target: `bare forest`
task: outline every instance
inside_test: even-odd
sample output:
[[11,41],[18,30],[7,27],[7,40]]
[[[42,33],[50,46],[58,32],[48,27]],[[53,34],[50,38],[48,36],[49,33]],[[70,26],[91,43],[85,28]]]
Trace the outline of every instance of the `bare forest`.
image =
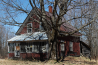
[[6,26],[6,27],[2,25],[0,25],[0,58],[6,58],[8,54],[8,45],[7,40],[13,37],[14,36],[14,32],[12,32],[10,27]]

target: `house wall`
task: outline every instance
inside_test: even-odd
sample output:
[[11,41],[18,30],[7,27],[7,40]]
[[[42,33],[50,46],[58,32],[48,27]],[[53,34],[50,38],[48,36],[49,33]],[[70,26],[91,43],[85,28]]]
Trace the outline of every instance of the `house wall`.
[[[40,58],[40,57],[44,59],[48,58],[47,57],[47,53],[20,53],[20,57],[23,59],[30,58]],[[9,58],[11,58],[16,57],[14,55],[16,54],[13,53],[9,53]]]
[[[80,43],[78,42],[73,42],[73,52],[77,53],[75,54],[70,54],[70,56],[80,56]],[[65,41],[64,45],[65,43],[65,56],[67,56],[69,51],[69,42],[71,41]],[[60,55],[61,54],[60,43],[59,43],[58,47],[59,51],[58,54]],[[62,44],[62,43],[61,42],[61,44]]]
[[29,58],[40,58],[41,57],[45,59],[47,58],[47,54],[45,53],[21,53],[20,56],[21,57],[24,59]]
[[[73,52],[77,53],[75,54],[69,54],[72,56],[80,56],[80,44],[79,39],[80,41],[79,37],[76,37],[68,36],[66,37],[61,37],[57,38],[60,40],[58,41],[63,40],[64,41],[65,47],[65,56],[67,56],[69,51],[69,43],[72,42],[73,42]],[[60,44],[62,43],[59,43],[58,47],[59,53],[58,51],[59,56],[61,52],[60,48]]]
[[[48,54],[48,44],[46,44],[45,49],[46,47],[46,52],[21,52],[21,48],[20,50],[17,51],[20,51],[19,55],[21,56],[17,56],[24,59],[27,58],[41,58],[45,59],[49,57]],[[15,50],[16,50],[18,49],[20,45],[20,47],[20,49],[22,45],[32,44],[30,42],[26,43],[28,42],[21,42],[18,47],[17,45],[16,47],[15,45],[15,49],[12,54],[12,52],[9,52],[9,58],[11,58],[16,57],[15,53],[16,55]],[[41,43],[37,43],[35,44],[40,44],[41,46]],[[34,43],[34,42],[33,41],[33,43]],[[16,42],[16,44],[17,44],[17,43]],[[33,49],[32,48],[32,50],[33,50]],[[40,50],[41,50],[41,49],[40,48]],[[17,48],[17,49],[16,49],[16,48]]]
[[33,18],[35,18],[33,19],[39,20],[37,16],[33,15],[31,17],[30,19],[29,17],[28,23],[26,23],[26,25],[25,25],[20,33],[21,34],[27,33],[27,24],[29,23],[32,23],[32,32],[37,32],[39,28],[39,23],[36,22],[32,19]]
[[9,58],[14,57],[14,53],[9,53]]

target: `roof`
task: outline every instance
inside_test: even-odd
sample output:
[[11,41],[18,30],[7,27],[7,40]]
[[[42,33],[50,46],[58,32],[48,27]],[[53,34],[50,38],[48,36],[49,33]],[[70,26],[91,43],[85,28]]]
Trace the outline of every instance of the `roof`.
[[[67,22],[63,24],[62,24],[60,28],[60,31],[63,31],[68,33],[76,30],[76,28],[71,25]],[[28,21],[29,18],[32,13],[33,12],[34,12],[32,9],[31,11],[28,15],[26,19],[25,19],[23,23],[16,33],[16,35],[20,35],[19,34]],[[52,17],[52,13],[46,12],[46,15]],[[73,35],[80,36],[81,36],[81,33],[77,32]],[[62,18],[62,22],[65,22],[65,20],[66,19]],[[39,11],[41,10],[39,9],[38,9]]]
[[19,42],[24,41],[31,41],[38,40],[36,41],[41,40],[48,40],[47,36],[45,32],[36,32],[32,33],[29,33],[18,35],[8,40],[8,42],[16,42],[14,41],[18,42],[19,40]]
[[[73,26],[68,23],[65,23],[61,25],[60,30],[61,31],[63,31],[67,33],[70,33],[76,30],[77,30],[77,29],[73,27]],[[79,32],[76,32],[72,35],[76,36],[80,36],[83,35]]]

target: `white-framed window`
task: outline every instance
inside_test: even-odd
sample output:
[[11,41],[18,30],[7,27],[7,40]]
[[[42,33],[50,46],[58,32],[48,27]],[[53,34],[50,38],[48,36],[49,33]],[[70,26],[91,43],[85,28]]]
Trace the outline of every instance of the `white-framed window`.
[[40,52],[44,52],[43,53],[47,51],[46,46],[46,42],[41,42],[40,47],[40,49],[41,47]]
[[28,23],[27,26],[27,33],[32,33],[32,23]]
[[32,43],[27,43],[25,46],[26,52],[27,52],[31,53],[32,51]]
[[44,28],[42,26],[42,22],[40,22],[39,28],[40,30],[44,30]]
[[14,52],[15,48],[14,49],[15,45],[14,43],[9,43],[9,51],[7,52]]
[[32,52],[39,53],[39,52],[42,53],[47,52],[46,46],[46,42],[34,42],[33,46],[32,47]]
[[73,51],[73,42],[70,42],[69,45],[69,50],[72,51]]
[[32,48],[32,52],[39,53],[39,46],[40,46],[38,42],[33,42]]
[[61,51],[64,51],[65,49],[65,44],[60,44],[61,48]]

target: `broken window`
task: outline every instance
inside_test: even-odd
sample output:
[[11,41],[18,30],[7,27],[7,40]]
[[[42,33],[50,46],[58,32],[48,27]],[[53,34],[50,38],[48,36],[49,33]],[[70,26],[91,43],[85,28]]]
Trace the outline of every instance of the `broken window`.
[[26,52],[32,52],[32,43],[27,43],[25,47],[26,48]]
[[33,47],[32,51],[38,53],[39,53],[39,42],[34,42],[33,45],[32,49]]
[[14,49],[15,44],[13,43],[9,43],[9,52],[14,52],[15,48]]
[[47,51],[46,48],[46,42],[34,42],[33,46],[32,49],[33,47],[32,51],[37,53],[41,52],[39,53],[43,53]]
[[32,23],[28,23],[27,26],[27,33],[32,33]]
[[69,45],[69,50],[72,51],[73,51],[73,42],[70,42]]
[[41,42],[40,45],[40,52],[46,52],[46,42]]
[[31,53],[32,51],[32,43],[30,42],[23,42],[20,44],[21,48],[21,52],[26,52]]

